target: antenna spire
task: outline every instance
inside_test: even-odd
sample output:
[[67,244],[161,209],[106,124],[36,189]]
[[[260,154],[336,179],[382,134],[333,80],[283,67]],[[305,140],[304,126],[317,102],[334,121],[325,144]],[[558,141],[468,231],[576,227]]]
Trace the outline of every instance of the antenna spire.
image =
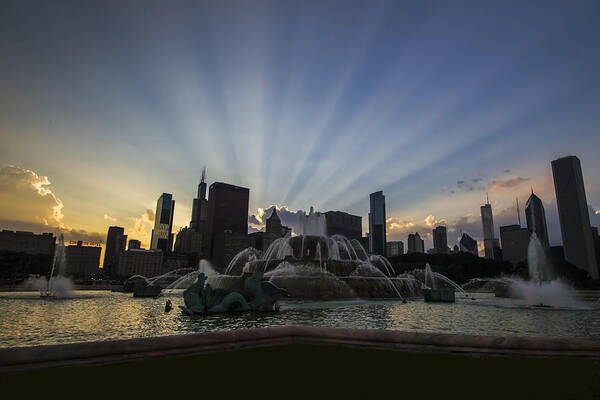
[[487,204],[489,205],[490,204],[489,201],[489,197],[488,192],[486,192],[486,196]]
[[206,172],[206,166],[203,166],[201,179],[201,183],[204,183],[205,182]]

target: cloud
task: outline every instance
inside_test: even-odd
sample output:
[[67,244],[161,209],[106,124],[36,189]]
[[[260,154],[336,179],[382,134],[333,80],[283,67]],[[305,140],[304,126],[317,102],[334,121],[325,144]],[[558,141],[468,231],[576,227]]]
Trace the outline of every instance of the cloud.
[[64,236],[65,242],[81,240],[81,241],[95,243],[104,243],[106,234],[98,232],[93,232],[82,229],[77,229],[46,225],[42,223],[21,221],[0,219],[0,226],[4,229],[18,231],[28,231],[36,234],[45,233],[52,233],[57,237],[62,233]]
[[[479,177],[457,180],[455,186],[445,190],[447,190],[451,194],[462,192],[468,192],[488,190],[495,190],[513,188],[530,179],[516,176],[505,179],[500,179],[484,182],[483,178]],[[511,169],[506,169],[503,173],[510,173]]]
[[452,194],[459,192],[471,192],[477,190],[484,190],[486,187],[479,183],[483,180],[480,178],[473,178],[465,180],[457,180],[455,188],[448,190]]
[[145,215],[146,220],[150,222],[154,222],[155,217],[155,213],[154,210],[150,209],[147,209]]
[[62,232],[67,242],[81,240],[86,242],[103,243],[105,234],[69,227],[63,223],[63,203],[50,188],[51,183],[48,177],[39,175],[33,171],[15,166],[9,165],[0,169],[0,224],[3,229],[29,231],[36,233],[48,232],[57,236]]
[[248,227],[248,232],[249,234],[252,233],[260,232],[264,232],[264,228],[260,229],[255,228],[251,226]]
[[116,222],[117,219],[107,214],[104,214],[103,219],[112,222]]
[[[129,220],[131,224],[127,227],[126,232],[129,236],[128,239],[137,239],[143,242],[142,243],[143,247],[149,247],[148,244],[150,241],[151,232],[154,225],[153,223],[155,215],[153,209],[147,209],[137,217],[130,217]],[[173,230],[176,232],[176,229]]]
[[292,211],[286,206],[271,205],[264,208],[258,208],[256,213],[249,215],[248,219],[249,225],[249,232],[264,230],[266,223],[266,221],[271,215],[275,207],[277,209],[277,213],[280,218],[282,225],[292,229],[293,233],[297,234],[299,231],[299,217],[303,212],[302,210]]
[[63,218],[63,203],[52,191],[49,187],[51,184],[47,176],[41,176],[30,170],[10,165],[0,168],[0,219],[5,220],[13,220],[17,215],[19,221],[38,223],[48,226],[55,226],[64,227],[62,222]]
[[446,223],[446,221],[444,219],[436,220],[434,216],[432,215],[428,215],[425,219],[424,221],[427,227],[433,228],[436,226],[441,225],[445,225]]
[[414,231],[415,225],[414,221],[410,220],[403,220],[399,218],[395,217],[390,217],[386,219],[386,231],[387,235],[397,236],[400,234],[407,234],[410,232]]
[[517,176],[516,177],[512,177],[508,179],[502,180],[495,180],[490,183],[489,188],[491,190],[496,190],[509,188],[513,188],[518,186],[522,183],[528,180],[528,178],[525,178]]

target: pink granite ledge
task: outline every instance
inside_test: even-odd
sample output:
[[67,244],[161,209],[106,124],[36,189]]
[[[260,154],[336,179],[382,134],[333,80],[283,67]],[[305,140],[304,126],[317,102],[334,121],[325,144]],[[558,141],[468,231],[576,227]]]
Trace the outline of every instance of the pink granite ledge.
[[0,373],[60,366],[107,363],[156,358],[170,356],[182,356],[266,346],[293,344],[342,345],[379,349],[416,352],[514,356],[552,356],[600,359],[600,340],[593,340],[566,338],[514,337],[482,336],[452,334],[333,328],[301,326],[276,327],[236,330],[121,340],[8,348],[0,348]]

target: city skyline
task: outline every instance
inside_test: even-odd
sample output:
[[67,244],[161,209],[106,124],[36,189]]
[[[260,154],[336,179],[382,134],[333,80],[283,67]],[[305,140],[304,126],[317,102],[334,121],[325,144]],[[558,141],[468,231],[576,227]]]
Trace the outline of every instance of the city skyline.
[[[516,223],[515,196],[524,206],[532,185],[546,211],[550,245],[561,243],[550,161],[572,153],[581,159],[592,225],[600,225],[600,163],[597,159],[599,115],[596,110],[600,65],[596,39],[600,31],[593,18],[593,3],[579,2],[566,8],[559,3],[512,5],[496,8],[478,4],[410,6],[390,3],[298,5],[256,2],[253,7],[240,3],[232,8],[212,3],[187,7],[182,3],[170,7],[168,13],[153,3],[142,17],[129,2],[117,14],[110,3],[79,6],[72,4],[36,5],[40,15],[28,15],[26,5],[8,3],[2,6],[7,18],[6,30],[19,34],[19,43],[0,39],[6,62],[0,66],[5,90],[0,93],[0,130],[4,142],[0,149],[0,228],[45,232],[61,227],[69,240],[105,241],[108,226],[123,226],[127,235],[148,247],[158,195],[170,192],[177,201],[172,232],[189,224],[202,166],[206,165],[210,182],[224,182],[250,188],[250,227],[263,227],[261,212],[275,204],[293,213],[314,206],[318,211],[339,210],[362,216],[363,232],[368,232],[368,194],[382,189],[386,196],[387,240],[406,240],[408,233],[419,232],[430,248],[432,228],[442,223],[448,227],[448,244],[456,243],[462,229],[483,245],[479,208],[488,192],[494,212],[495,237],[499,237],[499,226]],[[110,32],[103,26],[106,19],[113,23]],[[500,22],[511,21],[510,29]]]

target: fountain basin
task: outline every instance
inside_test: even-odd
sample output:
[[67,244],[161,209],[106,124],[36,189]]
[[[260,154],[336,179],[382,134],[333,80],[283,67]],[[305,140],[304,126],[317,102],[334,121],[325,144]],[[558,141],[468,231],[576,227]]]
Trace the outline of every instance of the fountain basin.
[[444,302],[455,303],[455,293],[454,289],[433,289],[427,288],[423,290],[423,294],[425,302]]

